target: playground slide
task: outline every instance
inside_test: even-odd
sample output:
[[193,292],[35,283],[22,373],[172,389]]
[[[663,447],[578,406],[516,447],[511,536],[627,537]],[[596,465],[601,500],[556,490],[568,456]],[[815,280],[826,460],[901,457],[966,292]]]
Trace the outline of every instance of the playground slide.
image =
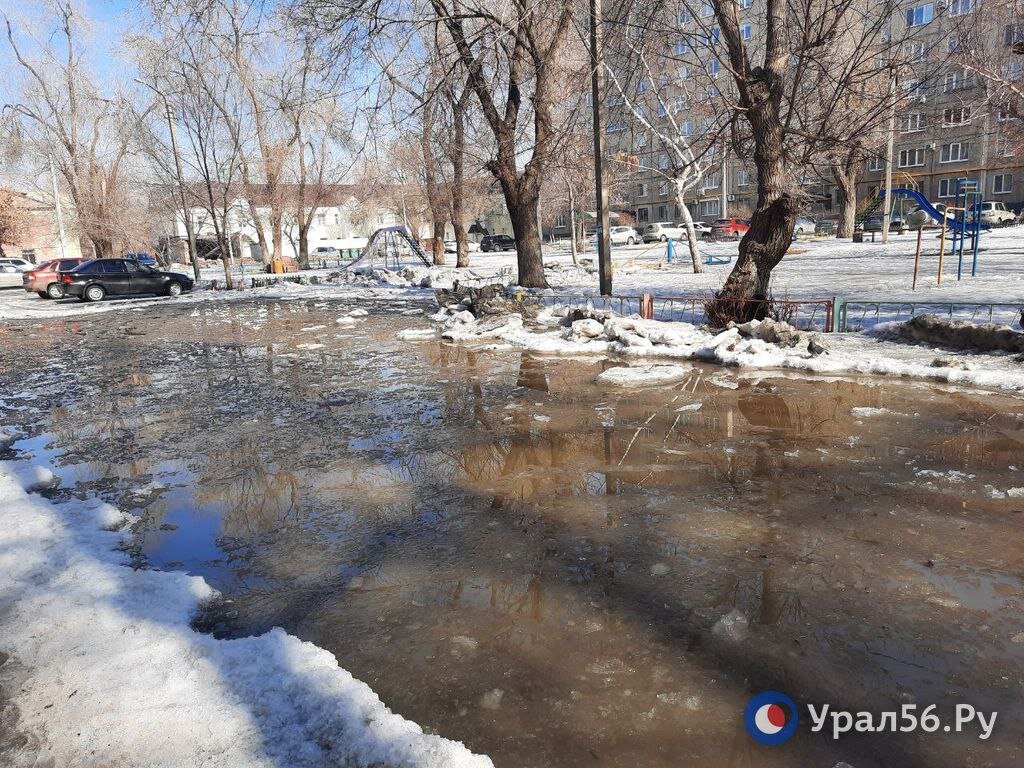
[[353,270],[373,266],[376,261],[381,261],[383,266],[389,268],[397,268],[409,265],[402,260],[399,246],[400,242],[405,244],[422,265],[430,267],[432,263],[419,245],[409,234],[404,226],[394,226],[379,229],[373,233],[364,249],[361,257],[347,266],[345,270]]
[[[904,196],[912,199],[932,218],[940,223],[944,220],[943,214],[934,207],[923,194],[915,190],[899,188],[892,190],[892,196]],[[946,217],[946,226],[948,231],[973,235],[975,226],[969,222],[965,223],[956,220],[952,217]],[[884,189],[878,193],[880,198],[884,198]],[[988,225],[982,225],[980,229],[989,230]]]

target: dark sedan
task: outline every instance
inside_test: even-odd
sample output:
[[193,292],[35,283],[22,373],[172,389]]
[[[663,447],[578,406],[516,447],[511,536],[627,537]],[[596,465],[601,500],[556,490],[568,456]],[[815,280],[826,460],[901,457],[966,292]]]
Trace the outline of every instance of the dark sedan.
[[108,296],[118,296],[148,294],[175,296],[192,289],[193,281],[187,276],[179,273],[159,271],[130,259],[98,259],[88,261],[69,271],[60,273],[65,295],[78,297],[82,301],[97,302]]
[[480,243],[480,250],[484,252],[514,250],[516,250],[516,242],[513,237],[506,235],[488,235],[483,237]]

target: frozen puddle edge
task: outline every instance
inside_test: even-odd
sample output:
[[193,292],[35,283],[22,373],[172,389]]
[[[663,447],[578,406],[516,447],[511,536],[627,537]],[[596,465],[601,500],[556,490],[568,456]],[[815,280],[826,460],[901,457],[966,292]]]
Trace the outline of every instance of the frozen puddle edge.
[[220,641],[191,629],[190,622],[203,602],[217,594],[202,578],[181,573],[130,569],[118,547],[129,536],[125,529],[133,517],[98,499],[55,503],[27,490],[51,484],[49,470],[21,460],[0,463],[0,649],[12,656],[1,677],[19,676],[11,698],[22,714],[17,727],[40,742],[37,758],[69,765],[86,754],[113,765],[177,766],[194,763],[209,766],[399,766],[494,767],[489,757],[474,755],[461,743],[424,733],[420,726],[391,712],[371,689],[340,667],[332,653],[277,629],[256,637]]

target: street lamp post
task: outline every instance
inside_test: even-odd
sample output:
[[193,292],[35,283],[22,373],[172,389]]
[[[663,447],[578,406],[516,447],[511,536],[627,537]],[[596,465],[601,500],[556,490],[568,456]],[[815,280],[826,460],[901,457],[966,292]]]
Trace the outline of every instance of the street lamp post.
[[590,0],[590,63],[592,71],[591,93],[592,101],[596,210],[597,225],[600,233],[596,239],[599,273],[600,294],[609,297],[612,293],[612,273],[608,194],[604,179],[604,160],[605,144],[603,126],[603,106],[605,77],[602,47],[603,43],[602,16],[601,0]]
[[201,281],[193,222],[187,202],[181,161],[176,138],[176,130],[170,105],[165,93],[154,85],[135,78],[136,82],[149,88],[160,96],[164,104],[176,170],[180,202],[188,241],[189,253],[196,282]]

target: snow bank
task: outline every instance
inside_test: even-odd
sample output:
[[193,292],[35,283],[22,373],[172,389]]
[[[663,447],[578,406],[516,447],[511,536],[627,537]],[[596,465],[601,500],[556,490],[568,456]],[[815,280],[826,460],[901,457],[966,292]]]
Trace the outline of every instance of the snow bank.
[[821,335],[798,332],[782,323],[754,321],[718,332],[681,322],[668,322],[596,313],[594,317],[575,318],[564,308],[543,311],[538,317],[539,329],[524,328],[522,317],[516,314],[462,323],[440,313],[433,318],[442,322],[442,338],[458,342],[499,341],[539,354],[564,355],[615,355],[630,359],[696,360],[737,367],[767,369],[791,369],[824,374],[851,373],[919,378],[961,385],[986,387],[1024,393],[1024,368],[1010,356],[962,354],[936,351],[919,345],[884,340],[864,334],[833,334]]
[[76,501],[58,505],[27,493],[26,487],[46,475],[22,463],[0,462],[0,629],[4,651],[12,655],[2,672],[21,716],[17,726],[41,752],[23,757],[65,766],[85,762],[122,766],[266,766],[445,766],[493,766],[489,758],[475,756],[459,743],[423,733],[421,727],[390,712],[371,689],[340,668],[332,654],[277,629],[258,637],[222,641],[193,631],[188,624],[200,604],[215,594],[200,577],[127,568],[117,548],[125,534],[103,529],[124,525],[129,519],[111,505]]

